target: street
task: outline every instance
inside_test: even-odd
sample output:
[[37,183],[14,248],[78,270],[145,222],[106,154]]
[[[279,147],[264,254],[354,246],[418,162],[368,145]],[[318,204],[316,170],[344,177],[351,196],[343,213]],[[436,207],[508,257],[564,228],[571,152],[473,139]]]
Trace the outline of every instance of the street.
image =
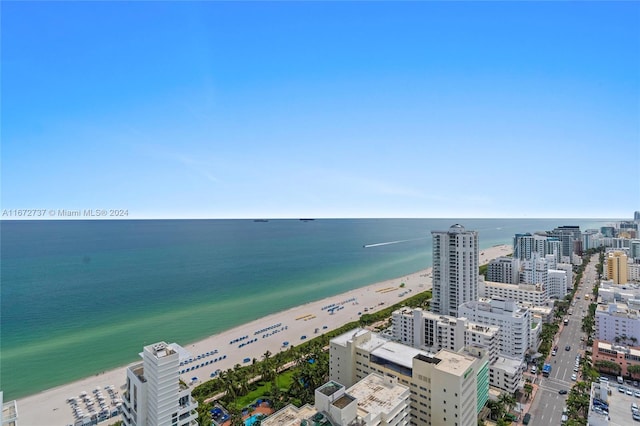
[[[529,411],[531,415],[531,425],[560,425],[563,407],[565,407],[568,395],[560,395],[558,391],[563,390],[569,391],[575,382],[571,380],[571,375],[574,374],[575,361],[578,354],[582,357],[585,349],[586,335],[581,329],[582,325],[582,318],[588,314],[588,307],[591,302],[585,299],[585,293],[592,295],[592,288],[596,278],[595,266],[598,262],[599,254],[595,254],[591,258],[589,263],[585,269],[573,302],[570,307],[573,311],[573,315],[566,315],[570,322],[565,326],[561,325],[554,344],[558,348],[556,356],[549,356],[546,361],[552,365],[551,375],[547,379],[538,373],[536,380],[539,388]],[[580,372],[576,372],[577,380],[581,379]],[[570,346],[570,350],[565,350],[566,346]],[[580,341],[583,336],[585,341]]]

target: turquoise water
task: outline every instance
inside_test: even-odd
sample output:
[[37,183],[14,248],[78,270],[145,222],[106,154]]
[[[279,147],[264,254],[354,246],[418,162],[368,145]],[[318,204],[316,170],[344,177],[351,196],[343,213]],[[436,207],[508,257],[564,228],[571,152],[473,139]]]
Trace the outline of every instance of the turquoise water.
[[[7,399],[17,398],[135,361],[142,345],[161,340],[178,342],[183,345],[272,313],[379,281],[404,275],[431,266],[431,230],[445,230],[456,222],[479,232],[481,248],[511,242],[514,233],[547,230],[560,225],[580,225],[582,229],[600,226],[611,221],[582,220],[425,219],[301,220],[271,220],[265,223],[246,220],[56,221],[1,221],[1,306],[2,310],[1,387]],[[411,241],[367,248],[363,245],[400,240]]]
[[259,420],[264,415],[258,414],[257,415],[253,415],[244,420],[244,422],[245,426],[251,426]]

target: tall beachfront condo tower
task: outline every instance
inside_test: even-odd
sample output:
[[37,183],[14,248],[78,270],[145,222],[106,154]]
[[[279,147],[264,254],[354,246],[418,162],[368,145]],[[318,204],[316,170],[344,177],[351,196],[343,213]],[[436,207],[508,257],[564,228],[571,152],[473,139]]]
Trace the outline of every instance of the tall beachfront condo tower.
[[160,342],[155,344],[144,347],[141,354],[143,362],[127,367],[127,376],[126,389],[123,395],[123,405],[122,418],[124,426],[197,426],[197,411],[198,403],[192,398],[190,389],[179,381],[179,354],[175,347],[164,342]]
[[431,306],[434,313],[458,317],[458,306],[466,302],[478,300],[478,236],[476,231],[468,231],[462,226],[457,224],[450,227],[449,231],[432,231],[433,243],[433,297]]

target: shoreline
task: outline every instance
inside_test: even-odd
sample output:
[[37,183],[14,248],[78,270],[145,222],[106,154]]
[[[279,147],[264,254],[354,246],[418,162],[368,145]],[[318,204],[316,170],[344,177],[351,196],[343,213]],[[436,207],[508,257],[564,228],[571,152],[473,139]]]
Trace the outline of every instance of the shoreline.
[[[194,376],[198,378],[196,385],[208,380],[213,372],[219,369],[224,371],[238,364],[246,366],[245,360],[262,360],[262,355],[268,351],[274,354],[287,349],[359,318],[360,314],[375,312],[402,301],[420,292],[431,289],[431,267],[411,274],[372,284],[266,316],[183,346],[180,342],[174,342],[184,347],[195,359],[199,355],[210,354],[179,368],[191,368],[197,364],[200,368],[180,374],[181,379],[189,384]],[[71,405],[66,402],[68,398],[77,396],[83,391],[89,393],[94,389],[113,385],[120,396],[126,379],[126,369],[132,363],[85,378],[45,390],[17,400],[20,424],[36,426],[47,424],[66,425],[75,423]],[[498,245],[479,250],[479,265],[483,265],[496,258],[510,254],[513,248],[508,245]],[[117,419],[113,418],[100,424],[109,424]],[[330,313],[331,306],[338,307]]]

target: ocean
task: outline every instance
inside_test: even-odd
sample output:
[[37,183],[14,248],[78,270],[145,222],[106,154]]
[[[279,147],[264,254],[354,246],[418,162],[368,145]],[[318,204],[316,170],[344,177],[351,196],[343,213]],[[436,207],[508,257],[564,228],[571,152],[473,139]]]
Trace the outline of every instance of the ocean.
[[380,281],[405,275],[431,266],[431,230],[446,230],[456,222],[479,233],[480,248],[501,244],[511,244],[514,233],[550,230],[560,225],[578,225],[583,229],[600,227],[614,220],[550,219],[322,219],[305,221],[285,219],[265,221],[234,220],[0,221],[1,299],[1,347],[0,384],[5,400],[18,398],[136,361],[143,345],[162,340],[184,345],[272,313]]

